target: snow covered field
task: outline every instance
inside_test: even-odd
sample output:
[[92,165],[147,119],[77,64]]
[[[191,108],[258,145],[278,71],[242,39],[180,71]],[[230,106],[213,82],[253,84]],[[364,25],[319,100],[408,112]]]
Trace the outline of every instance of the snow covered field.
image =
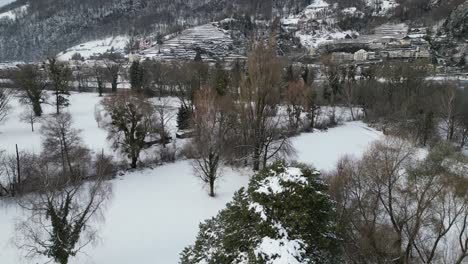
[[[169,264],[178,262],[179,254],[184,247],[194,242],[199,222],[216,214],[231,198],[234,192],[248,183],[250,170],[239,170],[225,169],[224,176],[219,183],[218,196],[214,199],[209,197],[198,179],[193,176],[190,160],[177,162],[152,169],[126,173],[113,180],[113,194],[105,212],[105,219],[97,224],[101,226],[100,231],[100,241],[96,247],[87,247],[84,254],[73,260],[72,263],[108,263],[117,264],[136,263],[141,264],[158,263]],[[293,139],[297,152],[297,161],[312,164],[319,170],[331,170],[341,156],[347,154],[360,156],[371,142],[381,137],[381,133],[369,128],[361,122],[350,122],[324,132],[303,134]],[[94,109],[100,98],[95,94],[72,94],[70,111],[75,121],[75,127],[83,130],[81,134],[86,144],[97,151],[103,149],[110,151],[109,145],[106,141],[106,132],[98,127],[94,118]],[[20,149],[40,150],[40,132],[31,132],[29,125],[19,121],[19,115],[24,107],[15,102],[13,104],[14,110],[7,121],[0,125],[0,148],[13,152],[15,143],[19,144]],[[14,233],[15,219],[21,217],[21,208],[2,201],[0,205],[0,259],[2,264],[36,263],[37,260],[28,262],[21,257],[21,253],[10,243]],[[51,113],[53,108],[47,108],[45,113]]]
[[123,53],[124,49],[130,39],[126,36],[116,36],[114,37],[109,37],[104,39],[91,41],[80,44],[70,48],[63,52],[58,55],[58,59],[63,61],[67,61],[71,59],[74,54],[77,53],[81,55],[84,59],[88,59],[92,56],[96,56],[101,55],[107,52],[112,51],[120,53]]

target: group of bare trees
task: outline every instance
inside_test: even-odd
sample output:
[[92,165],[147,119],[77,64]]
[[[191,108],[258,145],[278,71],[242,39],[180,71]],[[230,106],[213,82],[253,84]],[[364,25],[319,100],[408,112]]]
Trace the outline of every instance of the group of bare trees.
[[331,196],[337,201],[337,213],[344,242],[343,246],[345,258],[352,262],[401,263],[461,263],[467,255],[466,248],[468,232],[466,228],[468,212],[468,197],[466,173],[467,158],[456,151],[454,147],[447,143],[442,143],[436,146],[423,159],[419,151],[405,140],[391,138],[374,143],[361,159],[346,157],[339,162],[337,169],[329,178]]
[[268,162],[274,159],[287,156],[293,152],[289,137],[290,128],[283,115],[279,111],[284,84],[283,79],[284,64],[276,55],[272,42],[260,43],[255,44],[239,81],[235,86],[235,89],[230,89],[230,84],[225,84],[219,69],[215,70],[218,74],[213,86],[204,86],[195,92],[192,122],[193,136],[190,149],[190,155],[194,160],[194,167],[198,177],[210,187],[210,196],[215,196],[215,182],[220,176],[220,168],[225,164],[251,165],[254,170],[266,167]]
[[15,244],[24,251],[27,257],[51,259],[58,263],[67,264],[70,258],[76,256],[86,246],[97,238],[97,228],[95,220],[101,218],[104,206],[110,195],[110,182],[106,181],[114,172],[111,159],[102,153],[94,154],[84,145],[77,129],[73,128],[71,116],[67,113],[60,113],[49,117],[41,128],[41,133],[43,137],[42,153],[36,154],[25,152],[18,152],[14,155],[10,155],[3,151],[0,156],[0,195],[18,196],[18,203],[26,212],[23,219],[19,219],[16,228]]
[[324,77],[325,81],[322,89],[318,89],[321,99],[325,101],[332,110],[329,118],[333,120],[334,108],[338,105],[348,108],[353,120],[358,118],[361,114],[365,121],[379,128],[386,134],[402,136],[423,146],[434,144],[443,138],[456,143],[462,148],[466,143],[467,137],[467,130],[468,94],[460,83],[454,81],[444,80],[438,81],[430,80],[431,65],[424,61],[405,62],[387,61],[380,65],[357,67],[348,64],[338,65],[325,59]]
[[[168,125],[175,115],[164,95],[172,95],[179,99],[180,104],[177,116],[179,129],[186,130],[191,139],[189,145],[185,150],[185,154],[194,160],[194,168],[198,177],[210,187],[210,195],[215,196],[216,179],[220,178],[220,169],[224,164],[251,166],[256,170],[266,167],[268,162],[291,154],[293,150],[289,138],[303,127],[303,114],[309,113],[314,116],[318,108],[314,103],[313,97],[306,97],[312,100],[302,100],[304,96],[309,94],[313,88],[313,74],[300,74],[295,80],[286,80],[284,72],[285,63],[277,57],[273,40],[255,43],[245,66],[236,61],[230,68],[217,64],[212,66],[202,61],[196,61],[162,64],[154,61],[134,62],[128,71],[132,87],[131,91],[115,93],[105,98],[102,102],[104,117],[99,112],[99,119],[108,132],[108,139],[112,142],[115,149],[128,156],[132,168],[136,168],[143,150],[147,149],[157,144],[161,146],[160,151],[164,151],[171,138]],[[294,126],[289,122],[282,104],[284,100],[294,106]],[[287,90],[297,84],[299,92]],[[309,78],[306,83],[302,78]],[[156,95],[159,99],[151,99]]]

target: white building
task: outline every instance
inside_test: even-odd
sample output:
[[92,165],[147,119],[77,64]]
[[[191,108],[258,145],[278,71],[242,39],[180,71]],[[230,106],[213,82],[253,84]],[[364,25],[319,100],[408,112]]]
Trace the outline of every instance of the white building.
[[354,53],[354,60],[357,61],[367,61],[368,59],[368,52],[362,49]]

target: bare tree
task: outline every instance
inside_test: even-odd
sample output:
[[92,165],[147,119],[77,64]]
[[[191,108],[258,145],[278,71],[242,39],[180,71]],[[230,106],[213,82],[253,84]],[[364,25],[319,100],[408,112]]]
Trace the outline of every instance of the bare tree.
[[306,87],[305,93],[304,104],[304,108],[308,118],[309,126],[305,129],[308,131],[313,132],[316,124],[315,123],[320,111],[321,107],[320,93],[319,92],[318,86],[312,84],[308,84]]
[[107,71],[105,68],[97,66],[95,66],[94,71],[94,76],[96,81],[97,87],[98,92],[100,97],[103,95],[105,86],[105,81],[107,77]]
[[462,110],[458,106],[459,101],[461,98],[461,92],[456,86],[452,85],[442,85],[438,86],[440,94],[440,100],[438,112],[440,113],[440,116],[443,121],[444,125],[442,128],[446,134],[446,140],[453,140],[456,128],[456,122],[458,118],[459,114],[458,110]]
[[284,99],[287,105],[287,110],[289,121],[289,126],[292,133],[297,133],[299,129],[301,122],[301,115],[304,109],[303,108],[306,103],[306,91],[305,84],[303,80],[296,81],[290,81],[286,90],[283,94]]
[[160,99],[156,105],[155,104],[155,109],[158,115],[157,116],[157,120],[156,129],[159,135],[161,145],[162,145],[164,149],[169,142],[171,138],[169,134],[168,127],[168,123],[172,121],[174,119],[175,115],[174,111],[169,111],[171,110],[170,103],[170,99],[168,98],[160,98]]
[[324,91],[323,96],[326,101],[330,104],[331,110],[329,117],[330,119],[330,125],[335,126],[338,122],[336,116],[336,107],[339,101],[339,99],[342,95],[342,85],[340,81],[340,77],[339,66],[332,62],[326,60],[325,65],[325,73],[326,81],[324,84]]
[[194,135],[191,142],[190,153],[194,160],[193,165],[196,176],[200,178],[203,182],[209,186],[209,196],[215,197],[215,185],[218,178],[221,177],[220,170],[224,160],[225,148],[228,148],[227,141],[228,132],[230,128],[230,121],[229,116],[226,111],[229,104],[227,97],[222,97],[217,94],[216,90],[209,87],[203,87],[196,93],[194,102],[195,106],[195,110],[193,118],[193,125]]
[[79,92],[83,92],[85,88],[86,88],[89,86],[89,82],[91,75],[92,77],[92,72],[88,69],[86,65],[79,64],[76,66],[76,70],[73,72],[74,78],[74,79],[77,83]]
[[26,218],[18,222],[16,226],[16,236],[15,243],[19,249],[23,250],[26,256],[31,258],[40,256],[48,258],[60,264],[67,264],[71,258],[83,251],[85,247],[97,240],[97,230],[93,220],[103,216],[104,205],[110,194],[110,183],[105,181],[104,177],[98,175],[89,181],[62,181],[63,175],[58,174],[46,166],[41,166],[41,191],[24,197],[20,202],[21,206],[29,212]]
[[154,106],[146,99],[140,95],[129,93],[119,93],[114,96],[106,98],[102,101],[102,105],[109,116],[110,120],[105,126],[108,132],[108,140],[112,140],[113,148],[127,155],[131,162],[131,167],[136,168],[142,150],[156,143],[153,139],[156,133],[154,126],[157,122],[156,120]]
[[72,127],[72,116],[68,113],[62,113],[62,114],[51,116],[50,118],[46,119],[41,128],[41,132],[43,136],[43,155],[53,162],[56,162],[62,166],[62,174],[69,175],[73,178],[76,178],[86,174],[85,170],[87,170],[82,161],[84,159],[89,157],[89,150],[83,146],[81,137],[79,136],[80,130],[76,129]]
[[0,123],[5,120],[8,114],[11,107],[10,107],[9,103],[13,93],[14,92],[10,89],[0,88]]
[[111,83],[111,88],[112,92],[117,92],[117,89],[120,73],[122,69],[122,63],[124,60],[123,56],[119,53],[118,53],[111,51],[112,52],[107,52],[101,55],[99,58],[103,60],[105,67],[103,67],[105,75],[106,80]]
[[[417,160],[417,153],[407,142],[397,139],[391,139],[373,145],[361,160],[343,159],[339,165],[335,176],[331,178],[331,193],[338,203],[338,214],[342,226],[346,255],[350,261],[359,262],[365,261],[376,262],[412,263],[416,262],[429,263],[448,263],[442,253],[443,242],[449,233],[454,231],[454,227],[463,222],[463,216],[468,208],[467,188],[468,181],[462,177],[467,171],[459,170],[468,164],[468,160],[456,153],[450,144],[442,144],[435,147],[424,160]],[[453,249],[449,255],[457,254]]]
[[[274,131],[279,132],[278,126],[283,124],[277,121],[277,106],[279,102],[281,75],[283,67],[282,63],[276,56],[276,52],[272,39],[268,43],[258,42],[254,47],[248,58],[247,67],[247,71],[242,81],[242,84],[239,90],[238,111],[240,118],[240,126],[242,141],[239,149],[243,152],[250,152],[254,170],[259,170],[262,159],[265,149],[271,147],[270,141],[277,140],[286,139],[280,132],[278,136],[270,136],[269,132]],[[276,146],[282,148],[285,144],[280,144]],[[278,151],[272,150],[273,153]]]
[[13,81],[20,90],[20,95],[19,93],[21,103],[31,105],[36,116],[41,116],[43,112],[42,108],[42,104],[46,102],[47,96],[45,91],[47,84],[45,75],[43,71],[36,65],[29,64],[27,65],[19,66],[19,69],[14,72],[13,77]]
[[32,108],[28,106],[25,110],[21,113],[20,118],[21,121],[26,123],[30,125],[31,127],[31,131],[34,132],[34,124],[40,120],[40,118],[36,116]]
[[[5,151],[1,150],[0,150],[0,196],[15,196],[16,185],[17,181],[17,176],[15,172],[15,167],[16,168],[14,164],[11,163],[11,158]],[[12,170],[12,165],[13,165],[13,169]]]
[[346,104],[350,111],[353,122],[356,118],[353,108],[353,106],[355,98],[355,92],[356,80],[355,78],[356,74],[356,70],[355,66],[351,65],[347,65],[349,66],[343,67],[341,69],[341,84],[343,87],[342,91],[343,93],[344,100]]

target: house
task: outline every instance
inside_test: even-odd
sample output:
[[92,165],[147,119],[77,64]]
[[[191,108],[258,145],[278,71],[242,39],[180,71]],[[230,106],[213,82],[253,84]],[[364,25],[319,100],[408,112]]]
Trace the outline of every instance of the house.
[[362,49],[354,53],[354,61],[364,61],[368,60],[368,52]]
[[354,54],[350,53],[342,52],[333,52],[331,55],[333,61],[338,62],[353,61],[354,59]]

